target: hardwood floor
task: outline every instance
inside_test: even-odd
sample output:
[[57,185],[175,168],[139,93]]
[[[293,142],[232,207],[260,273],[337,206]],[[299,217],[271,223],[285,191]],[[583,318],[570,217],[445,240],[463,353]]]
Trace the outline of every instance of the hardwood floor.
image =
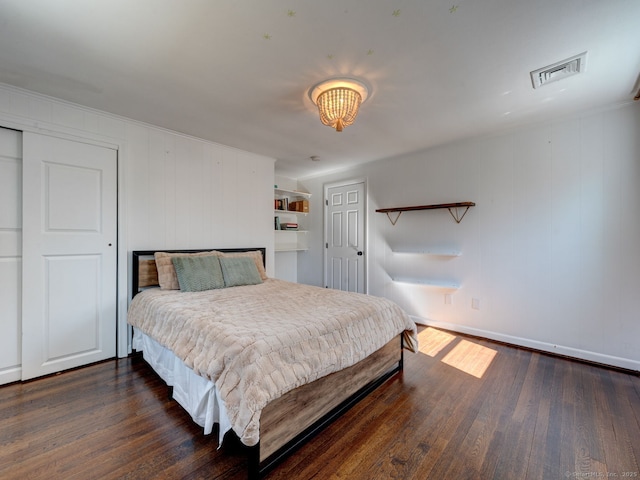
[[[640,478],[640,380],[638,376],[432,329],[421,330],[421,354],[405,354],[405,372],[384,385],[281,464],[267,478],[274,479],[491,479]],[[0,478],[7,479],[244,479],[247,471],[244,449],[233,440],[218,450],[217,434],[206,436],[168,395],[166,387],[139,356],[103,363],[22,384],[0,387]]]

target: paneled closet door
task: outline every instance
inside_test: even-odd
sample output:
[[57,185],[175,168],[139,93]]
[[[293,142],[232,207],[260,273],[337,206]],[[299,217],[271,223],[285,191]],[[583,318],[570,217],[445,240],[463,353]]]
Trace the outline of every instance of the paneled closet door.
[[22,378],[27,379],[56,372],[113,357],[116,351],[117,185],[117,152],[110,148],[33,133],[25,132],[23,136],[23,268],[22,307]]
[[19,380],[21,376],[21,277],[22,210],[21,206],[22,192],[22,133],[12,130],[0,128],[0,385]]

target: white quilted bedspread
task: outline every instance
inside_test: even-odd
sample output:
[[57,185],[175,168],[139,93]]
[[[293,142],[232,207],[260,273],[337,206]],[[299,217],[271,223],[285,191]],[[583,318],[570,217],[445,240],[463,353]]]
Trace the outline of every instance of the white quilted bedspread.
[[354,364],[379,349],[398,334],[403,333],[405,347],[415,352],[417,348],[416,326],[395,303],[383,298],[268,279],[262,284],[191,293],[167,290],[153,289],[142,292],[133,299],[128,312],[128,322],[172,351],[198,374],[213,381],[219,390],[233,428],[244,444],[251,446],[259,441],[259,420],[262,409],[272,400],[292,389]]

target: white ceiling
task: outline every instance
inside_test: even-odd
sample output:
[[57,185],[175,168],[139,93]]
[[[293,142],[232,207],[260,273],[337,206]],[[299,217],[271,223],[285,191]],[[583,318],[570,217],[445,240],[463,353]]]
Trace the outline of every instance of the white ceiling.
[[[275,173],[292,177],[305,177],[353,164],[395,156],[470,137],[631,100],[636,92],[640,65],[640,0],[117,0],[0,0],[0,82],[12,85],[278,159]],[[354,76],[371,85],[372,92],[354,124],[339,133],[321,124],[306,91],[317,82],[333,76]],[[588,52],[586,73],[533,90],[529,72],[583,52]],[[316,163],[309,159],[313,154],[321,159]]]

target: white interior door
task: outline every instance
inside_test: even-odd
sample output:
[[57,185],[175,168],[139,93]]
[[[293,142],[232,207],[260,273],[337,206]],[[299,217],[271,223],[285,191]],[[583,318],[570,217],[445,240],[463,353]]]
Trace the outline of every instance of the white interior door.
[[108,148],[39,134],[24,132],[23,137],[23,269],[22,308],[22,378],[27,379],[83,365],[115,356],[116,346],[117,194],[117,151]]
[[21,278],[22,264],[21,260],[22,226],[22,137],[20,132],[8,129],[0,128],[0,292],[0,385],[21,379]]
[[330,288],[361,293],[365,293],[365,227],[364,223],[365,201],[365,183],[356,183],[347,185],[333,186],[326,189],[326,205],[327,209],[326,222],[326,286]]

